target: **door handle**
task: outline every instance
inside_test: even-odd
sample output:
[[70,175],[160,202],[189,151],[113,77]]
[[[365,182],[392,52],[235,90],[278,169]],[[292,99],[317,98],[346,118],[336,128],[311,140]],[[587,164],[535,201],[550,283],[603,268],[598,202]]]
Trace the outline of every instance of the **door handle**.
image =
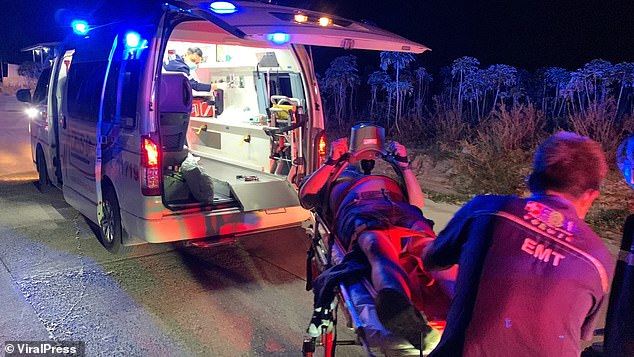
[[62,114],[61,116],[62,128],[65,129],[66,129],[66,119],[65,115]]

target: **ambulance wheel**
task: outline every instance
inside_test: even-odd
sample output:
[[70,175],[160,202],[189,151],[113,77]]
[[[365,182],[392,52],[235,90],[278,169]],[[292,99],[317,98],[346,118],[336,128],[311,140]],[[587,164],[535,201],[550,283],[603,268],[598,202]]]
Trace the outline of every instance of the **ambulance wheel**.
[[48,191],[51,187],[50,180],[48,175],[46,163],[44,153],[39,145],[36,152],[36,167],[38,174],[38,178],[37,187],[39,191],[43,193]]
[[104,247],[112,254],[124,254],[130,251],[132,247],[123,245],[123,233],[119,205],[115,191],[110,187],[105,187],[103,193],[103,199],[102,218],[99,224],[100,228],[101,242]]

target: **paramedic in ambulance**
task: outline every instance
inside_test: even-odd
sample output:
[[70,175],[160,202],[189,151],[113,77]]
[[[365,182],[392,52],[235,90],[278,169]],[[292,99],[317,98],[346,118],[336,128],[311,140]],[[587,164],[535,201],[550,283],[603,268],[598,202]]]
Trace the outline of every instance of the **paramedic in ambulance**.
[[172,72],[181,72],[185,74],[189,80],[192,88],[194,91],[203,92],[210,92],[212,89],[212,85],[210,84],[200,82],[195,70],[202,60],[203,54],[201,49],[197,47],[193,47],[188,49],[185,55],[181,57],[176,54],[173,58],[169,58],[169,62],[164,65],[164,70]]

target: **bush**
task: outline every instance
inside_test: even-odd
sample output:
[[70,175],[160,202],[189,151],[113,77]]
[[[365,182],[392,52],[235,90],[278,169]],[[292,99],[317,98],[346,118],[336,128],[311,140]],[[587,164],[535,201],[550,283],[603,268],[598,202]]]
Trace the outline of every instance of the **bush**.
[[37,80],[39,76],[42,71],[42,65],[38,63],[35,63],[30,61],[26,61],[21,64],[18,68],[18,74],[25,77],[35,79]]
[[609,163],[614,167],[614,158],[618,147],[622,140],[629,134],[634,132],[634,116],[630,115],[618,119],[614,100],[610,99],[601,104],[594,105],[585,113],[575,113],[569,117],[570,130],[582,135],[587,136],[602,144],[603,147],[607,154]]
[[470,138],[462,140],[457,148],[453,150],[454,163],[455,171],[452,178],[457,190],[465,193],[484,194],[488,193],[505,194],[520,194],[524,191],[525,183],[525,177],[529,174],[534,151],[546,134],[543,129],[545,123],[541,112],[537,111],[532,105],[515,107],[509,111],[504,108],[498,111],[494,111],[486,118],[477,125],[473,134]]
[[24,77],[20,77],[20,81],[17,81],[13,83],[0,82],[0,93],[11,96],[15,96],[17,90],[22,89],[34,89],[36,86],[38,80],[30,78]]
[[621,239],[623,225],[627,216],[631,213],[632,207],[634,207],[634,191],[627,184],[620,173],[616,171],[610,171],[601,188],[601,193],[589,211],[586,220],[598,234],[606,238],[615,239]]

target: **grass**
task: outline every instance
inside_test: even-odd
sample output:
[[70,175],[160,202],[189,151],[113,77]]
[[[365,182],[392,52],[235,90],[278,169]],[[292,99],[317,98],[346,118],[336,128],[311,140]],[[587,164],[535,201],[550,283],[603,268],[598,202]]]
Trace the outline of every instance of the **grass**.
[[473,198],[473,196],[464,194],[456,193],[444,193],[438,192],[431,190],[423,189],[423,194],[424,192],[425,197],[435,202],[439,202],[462,206],[463,205]]

